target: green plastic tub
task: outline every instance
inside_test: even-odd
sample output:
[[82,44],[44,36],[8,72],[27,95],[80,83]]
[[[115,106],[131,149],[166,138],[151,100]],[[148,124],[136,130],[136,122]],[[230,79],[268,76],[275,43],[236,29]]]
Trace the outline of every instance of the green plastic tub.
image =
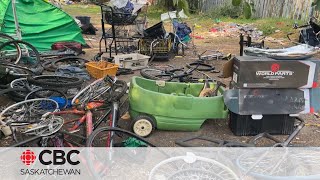
[[[132,130],[139,135],[144,136],[148,136],[146,135],[137,133],[135,130],[135,123],[140,119],[151,121],[150,123],[143,123],[138,127],[142,130],[148,128],[148,125],[161,130],[170,130],[193,131],[199,130],[204,121],[208,119],[223,119],[227,118],[228,111],[224,104],[223,97],[224,88],[220,88],[219,91],[218,96],[212,97],[198,97],[204,85],[203,83],[183,83],[171,82],[157,81],[146,79],[139,77],[133,77],[131,81],[129,94],[130,108],[130,113],[132,121]],[[215,84],[210,84],[211,88],[214,88]]]

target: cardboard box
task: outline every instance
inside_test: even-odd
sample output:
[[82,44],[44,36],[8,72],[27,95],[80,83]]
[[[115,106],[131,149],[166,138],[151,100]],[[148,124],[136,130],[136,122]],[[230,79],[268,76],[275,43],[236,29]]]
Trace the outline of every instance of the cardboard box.
[[232,80],[234,84],[237,88],[310,88],[318,86],[316,85],[318,68],[317,63],[310,60],[275,60],[270,58],[262,57],[242,56],[238,56],[234,58],[233,69],[233,73]]

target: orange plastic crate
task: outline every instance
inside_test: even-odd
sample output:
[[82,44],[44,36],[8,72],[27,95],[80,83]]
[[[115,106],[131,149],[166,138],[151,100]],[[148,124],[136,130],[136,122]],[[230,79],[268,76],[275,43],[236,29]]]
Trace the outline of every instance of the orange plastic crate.
[[91,62],[86,63],[86,68],[89,74],[93,77],[99,79],[97,78],[102,78],[108,75],[115,76],[117,72],[118,68],[118,65],[104,61],[94,62],[93,61]]

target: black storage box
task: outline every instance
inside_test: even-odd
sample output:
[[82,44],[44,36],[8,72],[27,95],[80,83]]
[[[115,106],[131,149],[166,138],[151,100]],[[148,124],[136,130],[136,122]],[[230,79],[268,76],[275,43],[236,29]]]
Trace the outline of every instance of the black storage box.
[[292,133],[294,131],[295,117],[291,117],[288,115],[263,115],[263,118],[259,120],[255,120],[251,118],[251,115],[240,115],[230,112],[230,119],[229,126],[234,135],[239,136],[248,136],[257,135],[257,134],[266,132],[275,135],[288,135]]
[[156,24],[155,25],[144,30],[144,37],[156,39],[159,38],[164,38],[166,34],[165,27],[164,29],[163,22],[160,22]]

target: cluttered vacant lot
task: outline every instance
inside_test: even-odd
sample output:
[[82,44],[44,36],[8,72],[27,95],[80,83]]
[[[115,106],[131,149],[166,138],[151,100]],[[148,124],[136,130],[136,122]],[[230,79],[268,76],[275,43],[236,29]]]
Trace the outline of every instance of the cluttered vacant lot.
[[[180,39],[182,45],[177,53],[170,52],[170,57],[166,58],[151,58],[147,65],[150,68],[178,68],[193,69],[187,67],[187,64],[196,62],[200,57],[207,58],[204,63],[212,69],[204,72],[194,71],[192,76],[202,79],[209,76],[211,80],[221,82],[226,85],[226,89],[231,88],[230,83],[233,79],[230,75],[226,75],[227,65],[233,57],[240,55],[240,35],[243,34],[246,42],[248,34],[252,39],[252,44],[264,42],[264,49],[293,47],[299,41],[300,29],[294,29],[293,24],[305,25],[307,20],[271,17],[267,18],[254,18],[246,19],[242,15],[232,18],[227,16],[233,13],[227,14],[222,14],[223,8],[209,13],[205,12],[187,13],[187,18],[179,19],[179,23],[186,25],[192,32],[187,34],[189,39],[184,41]],[[173,130],[169,131],[156,129],[145,139],[158,146],[167,146],[172,147],[177,146],[176,141],[184,138],[200,136],[218,140],[230,141],[234,143],[248,143],[253,136],[237,136],[230,130],[230,126],[229,114],[225,118],[209,119],[204,122],[199,130],[196,128],[191,131],[184,131],[185,127],[180,130]],[[100,6],[89,4],[71,4],[69,5],[62,5],[62,9],[73,17],[90,17],[90,21],[96,30],[96,35],[92,35],[84,34],[83,37],[88,47],[84,49],[85,53],[78,56],[81,58],[90,61],[102,60],[107,61],[110,53],[104,53],[100,58],[96,56],[99,51],[99,43],[100,39],[103,35],[101,20],[101,11]],[[320,146],[320,130],[319,117],[313,114],[308,113],[299,116],[305,121],[305,125],[298,135],[290,143],[301,146]],[[141,11],[141,18],[146,18],[146,28],[151,27],[157,24],[161,21],[161,14],[166,13],[168,10],[157,5],[151,5]],[[201,107],[191,108],[193,102],[185,101],[181,101],[177,99],[178,104],[175,108],[184,108],[188,110],[184,118],[188,118],[202,109]],[[150,106],[154,105],[153,109],[159,107],[166,108],[161,99],[150,99],[149,94],[143,94],[139,97],[141,101],[149,98],[150,103],[144,103],[145,109],[150,109]],[[126,114],[119,120],[119,127],[132,131],[133,117]],[[140,69],[128,74],[121,74],[116,77],[132,85],[132,77],[137,76],[141,76]],[[123,33],[127,36],[135,36],[136,25],[129,25],[123,29],[115,29],[117,35]],[[174,21],[170,18],[162,22],[166,32],[176,33],[175,28]],[[195,140],[193,145],[198,146],[216,146],[218,145],[199,140]],[[4,95],[2,103],[3,109],[14,102],[9,98]],[[175,96],[186,96],[190,95],[195,96],[192,92],[182,95],[178,92],[170,92],[167,94],[172,95],[171,100]],[[106,32],[105,36],[112,36],[111,25],[105,23]],[[141,52],[141,43],[139,48],[131,47],[121,51]],[[274,143],[268,140],[259,141],[258,146],[266,146]],[[137,125],[142,131],[151,124],[142,120],[141,126]],[[1,145],[6,146],[12,142],[10,135]],[[264,107],[264,103],[269,103],[268,99],[264,99],[255,106]],[[288,136],[286,135],[274,135],[283,142]],[[165,124],[166,130],[174,129],[175,124]],[[87,85],[94,81],[95,78],[89,77],[84,84]],[[202,84],[200,90],[206,85],[205,81],[198,81]],[[312,54],[311,59],[317,59],[318,54]],[[281,106],[290,106],[285,101]],[[216,110],[217,106],[212,105],[212,111]],[[52,74],[52,72],[45,72],[42,74]],[[126,15],[123,20],[130,19]],[[67,119],[72,122],[72,116]],[[290,33],[290,40],[286,37]],[[296,103],[296,99],[289,102]],[[104,47],[103,40],[102,42],[102,50]],[[236,127],[241,129],[241,124]],[[154,38],[159,40],[161,36]],[[210,114],[210,110],[202,114],[206,113]],[[219,96],[223,97],[221,91]],[[66,27],[64,31],[69,31]],[[175,35],[171,39],[176,39]],[[112,56],[116,56],[113,51]],[[73,131],[78,129],[73,127]],[[181,51],[183,46],[184,52]],[[291,133],[293,129],[288,131]],[[250,71],[249,66],[247,71]]]
[[[213,19],[206,15],[192,15],[187,19],[182,20],[193,28],[193,34],[192,42],[189,43],[184,56],[178,56],[168,61],[153,61],[151,65],[172,65],[176,67],[183,67],[188,63],[192,62],[198,59],[197,55],[202,53],[210,55],[213,52],[218,51],[226,55],[231,54],[234,56],[239,55],[239,36],[241,32],[241,28],[253,29],[255,42],[264,39],[267,47],[274,48],[291,47],[293,43],[287,39],[286,35],[290,32],[294,33],[293,40],[298,40],[299,31],[292,28],[295,22],[302,23],[302,21],[280,18],[275,18],[253,19],[248,20],[243,18],[235,19],[225,17]],[[175,141],[182,138],[198,136],[206,136],[215,139],[228,140],[243,143],[248,141],[253,136],[236,136],[230,131],[228,119],[219,119],[217,120],[207,120],[202,126],[200,130],[193,132],[160,131],[156,130],[148,139],[155,144],[162,146],[176,146]],[[86,53],[85,57],[90,59],[98,52],[98,44],[101,34],[101,25],[100,21],[101,17],[99,6],[85,5],[70,5],[62,7],[65,11],[74,16],[91,16],[91,21],[98,30],[96,36],[85,36],[86,40],[91,47],[90,49],[86,49]],[[319,137],[318,123],[319,119],[312,115],[303,115],[309,125],[305,126],[298,136],[293,141],[294,144],[313,146],[319,146],[318,136]],[[157,7],[149,7],[148,12],[148,27],[160,22],[161,13],[167,12]],[[215,59],[210,62],[217,70],[222,72],[223,65],[228,61],[221,59]],[[221,73],[208,73],[210,77],[228,84],[232,80],[229,78],[220,78]],[[118,77],[129,82],[133,75],[123,75]],[[172,30],[172,25],[170,21],[166,21],[165,26],[168,31]],[[198,140],[195,145],[212,145],[212,144]],[[134,76],[140,76],[140,71],[135,71]],[[283,140],[288,136],[276,136]],[[262,141],[262,145],[268,144],[268,141]]]

